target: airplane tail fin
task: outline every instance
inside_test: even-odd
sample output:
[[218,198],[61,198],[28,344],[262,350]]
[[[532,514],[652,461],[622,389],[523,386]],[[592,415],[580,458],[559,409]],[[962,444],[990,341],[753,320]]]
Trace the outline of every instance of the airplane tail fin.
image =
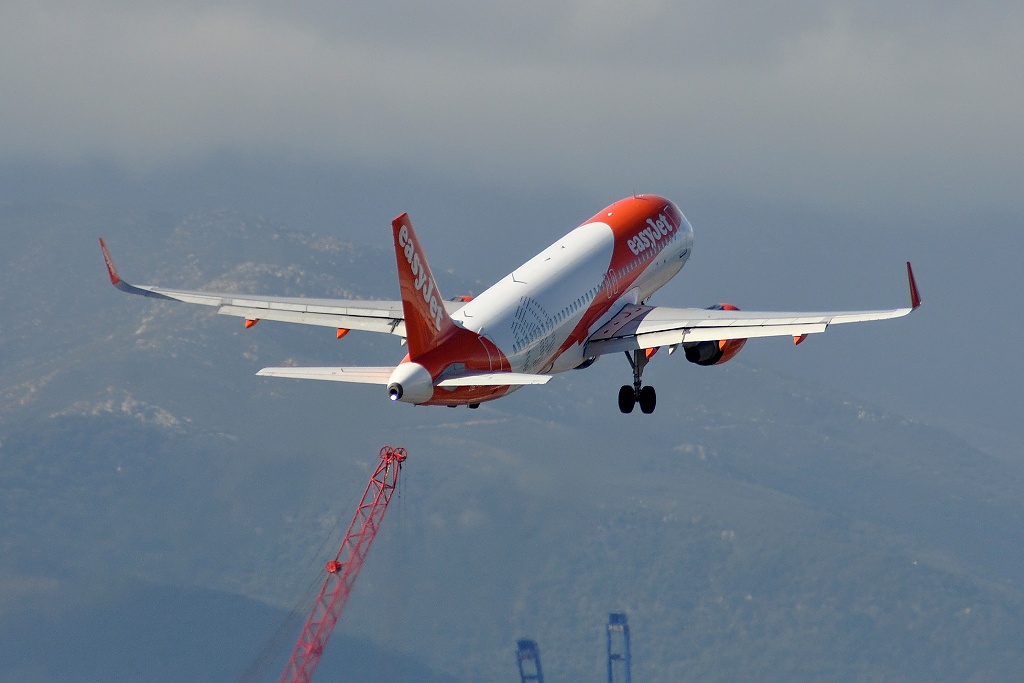
[[445,307],[440,293],[407,213],[403,213],[392,221],[396,255],[408,346],[411,360],[431,350],[451,334],[456,327]]

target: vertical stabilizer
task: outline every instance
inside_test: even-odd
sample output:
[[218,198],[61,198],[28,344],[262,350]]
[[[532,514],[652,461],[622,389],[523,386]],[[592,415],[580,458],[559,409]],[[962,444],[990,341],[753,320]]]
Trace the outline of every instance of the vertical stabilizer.
[[406,334],[410,357],[413,361],[420,355],[433,349],[456,328],[448,314],[408,215],[404,213],[392,221],[401,295],[405,320]]

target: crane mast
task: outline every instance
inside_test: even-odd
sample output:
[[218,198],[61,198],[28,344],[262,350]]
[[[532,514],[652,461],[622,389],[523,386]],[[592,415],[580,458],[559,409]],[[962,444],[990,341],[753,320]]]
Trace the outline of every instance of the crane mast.
[[623,613],[610,613],[607,627],[608,677],[608,683],[631,683],[631,669],[630,636],[627,615]]
[[329,638],[341,614],[359,572],[366,558],[396,487],[401,466],[407,455],[406,449],[386,446],[380,450],[380,462],[370,480],[335,558],[326,564],[327,576],[281,677],[278,683],[309,683]]
[[544,683],[540,660],[539,647],[535,641],[526,639],[521,639],[517,641],[517,659],[522,683]]

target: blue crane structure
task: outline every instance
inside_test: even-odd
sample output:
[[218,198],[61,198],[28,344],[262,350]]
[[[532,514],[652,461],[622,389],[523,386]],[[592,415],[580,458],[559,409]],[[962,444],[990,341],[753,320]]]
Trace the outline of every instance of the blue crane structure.
[[[610,613],[607,628],[607,661],[608,683],[631,683],[631,669],[630,636],[627,616],[623,613]],[[543,675],[540,660],[539,648],[535,640],[521,639],[517,641],[517,661],[522,683],[543,683]]]
[[629,629],[626,614],[622,613],[610,613],[607,627],[608,677],[608,683],[631,683],[631,662]]
[[543,677],[538,646],[535,641],[526,639],[517,640],[517,655],[518,665],[521,677],[521,683],[543,683]]

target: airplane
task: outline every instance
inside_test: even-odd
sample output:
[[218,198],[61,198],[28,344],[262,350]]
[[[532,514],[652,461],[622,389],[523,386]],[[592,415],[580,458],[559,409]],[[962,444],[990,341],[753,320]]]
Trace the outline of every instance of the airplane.
[[657,351],[665,347],[670,355],[681,347],[687,360],[701,366],[721,365],[734,357],[751,337],[791,336],[796,344],[832,325],[903,317],[920,306],[921,301],[910,263],[906,262],[911,301],[909,307],[885,310],[822,312],[751,312],[724,303],[705,308],[675,308],[648,305],[649,298],[681,270],[693,251],[693,228],[675,204],[657,195],[633,195],[608,206],[474,298],[443,299],[408,214],[404,213],[391,221],[401,296],[399,301],[315,299],[190,291],[129,284],[119,276],[103,238],[99,241],[110,279],[115,288],[130,294],[215,307],[220,314],[244,318],[247,329],[263,319],[335,328],[339,339],[352,330],[385,333],[401,337],[409,352],[397,365],[381,367],[267,367],[256,375],[382,385],[393,402],[475,408],[527,385],[545,384],[557,373],[589,367],[601,356],[624,352],[632,371],[632,383],[620,387],[617,404],[622,413],[631,413],[637,404],[646,415],[656,410],[656,391],[642,380],[644,369]]

